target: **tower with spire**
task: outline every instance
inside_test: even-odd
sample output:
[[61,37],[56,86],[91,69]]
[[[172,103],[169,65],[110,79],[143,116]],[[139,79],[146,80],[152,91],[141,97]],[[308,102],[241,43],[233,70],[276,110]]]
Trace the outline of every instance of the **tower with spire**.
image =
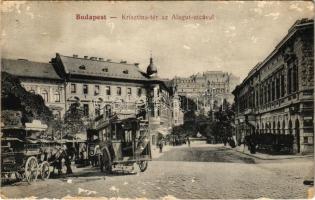
[[153,62],[152,54],[151,52],[150,59],[150,63],[147,68],[147,74],[149,77],[153,77],[157,76],[157,69]]

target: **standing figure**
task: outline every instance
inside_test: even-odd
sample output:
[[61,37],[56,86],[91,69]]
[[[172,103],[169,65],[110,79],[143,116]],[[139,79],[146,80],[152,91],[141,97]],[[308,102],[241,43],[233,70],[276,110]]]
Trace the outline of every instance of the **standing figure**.
[[163,147],[163,141],[161,139],[158,144],[160,151],[160,153],[162,153]]
[[187,137],[187,141],[189,148],[190,146],[190,140],[188,135]]

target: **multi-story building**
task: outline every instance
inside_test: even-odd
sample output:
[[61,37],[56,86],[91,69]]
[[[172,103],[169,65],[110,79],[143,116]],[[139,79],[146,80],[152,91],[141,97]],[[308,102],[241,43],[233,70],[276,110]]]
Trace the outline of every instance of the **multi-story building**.
[[102,58],[90,57],[85,56],[81,58],[76,55],[70,56],[61,55],[57,53],[50,63],[42,63],[20,60],[2,59],[2,70],[17,76],[21,79],[22,84],[27,90],[41,95],[49,107],[54,109],[61,118],[73,102],[79,102],[83,109],[86,120],[95,118],[98,115],[102,114],[104,108],[110,106],[112,111],[119,114],[121,118],[136,115],[138,110],[138,106],[145,105],[146,113],[143,117],[149,120],[150,124],[152,139],[152,143],[156,145],[159,132],[166,133],[161,130],[169,130],[172,125],[173,108],[172,99],[172,91],[162,80],[157,77],[157,69],[153,62],[152,57],[145,73],[141,70],[138,63],[130,64],[125,61],[118,62],[106,61]]
[[303,19],[297,21],[289,30],[287,35],[282,39],[272,52],[268,55],[266,59],[259,63],[250,71],[248,75],[243,81],[233,92],[235,96],[236,115],[235,119],[236,127],[236,136],[239,141],[246,135],[255,133],[262,134],[266,133],[279,134],[292,134],[294,137],[294,143],[293,148],[296,153],[302,153],[313,152],[314,126],[314,58],[313,60],[314,52],[313,46],[314,42],[314,24],[313,20]]
[[18,77],[21,81],[22,86],[28,91],[36,94],[40,94],[43,98],[46,104],[52,111],[55,117],[61,118],[65,113],[65,97],[64,82],[62,78],[58,75],[54,69],[53,65],[50,63],[45,63],[29,61],[25,59],[20,59],[16,60],[10,59],[1,59],[1,70],[9,73]]
[[187,78],[174,77],[173,83],[176,88],[178,95],[185,96],[189,98],[194,100],[197,105],[197,110],[203,109],[206,114],[210,109],[213,109],[214,105],[221,105],[224,99],[231,103],[233,102],[233,96],[231,92],[239,82],[239,78],[233,75],[226,72],[218,71],[206,71],[208,72],[198,73]]

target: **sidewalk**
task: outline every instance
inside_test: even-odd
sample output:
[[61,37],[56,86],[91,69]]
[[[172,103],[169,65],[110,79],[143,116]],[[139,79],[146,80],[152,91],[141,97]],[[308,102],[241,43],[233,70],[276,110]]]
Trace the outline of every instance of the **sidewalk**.
[[151,150],[152,155],[152,159],[154,159],[158,158],[164,154],[166,152],[174,148],[174,146],[169,145],[165,145],[164,144],[162,153],[158,152],[161,151],[158,149],[160,148],[154,145],[152,145]]
[[[170,145],[165,145],[164,144],[162,153],[159,152],[159,148],[153,144],[151,148],[152,158],[153,159],[159,158],[161,156],[166,152],[172,149],[181,148],[188,148],[188,146],[187,144],[184,144],[176,146]],[[223,144],[208,144],[204,142],[191,142],[190,147],[224,147]]]
[[274,155],[266,154],[258,152],[254,153],[256,154],[251,154],[249,150],[248,151],[248,146],[246,146],[245,149],[243,145],[235,147],[236,148],[231,148],[231,147],[227,145],[226,147],[236,151],[247,155],[252,157],[264,160],[278,160],[287,159],[304,158],[311,157],[315,156],[313,154],[307,155]]

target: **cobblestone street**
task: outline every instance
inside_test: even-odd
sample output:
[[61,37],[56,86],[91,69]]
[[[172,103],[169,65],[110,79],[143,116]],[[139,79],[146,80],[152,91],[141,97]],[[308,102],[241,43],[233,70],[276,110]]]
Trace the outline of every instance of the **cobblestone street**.
[[222,146],[214,145],[200,145],[189,147],[175,147],[166,152],[149,163],[147,171],[135,174],[121,173],[115,173],[111,175],[105,176],[96,168],[87,167],[79,169],[77,173],[72,177],[46,180],[46,181],[37,180],[37,182],[31,185],[23,182],[8,186],[3,187],[1,193],[3,196],[11,198],[18,198],[34,196],[40,198],[59,198],[67,196],[98,197],[111,197],[132,198],[143,197],[153,199],[171,196],[182,199],[207,198],[259,198],[263,197],[270,198],[307,198],[307,191],[310,187],[303,185],[304,178],[309,172],[312,166],[312,158],[305,158],[269,161],[261,161]]

